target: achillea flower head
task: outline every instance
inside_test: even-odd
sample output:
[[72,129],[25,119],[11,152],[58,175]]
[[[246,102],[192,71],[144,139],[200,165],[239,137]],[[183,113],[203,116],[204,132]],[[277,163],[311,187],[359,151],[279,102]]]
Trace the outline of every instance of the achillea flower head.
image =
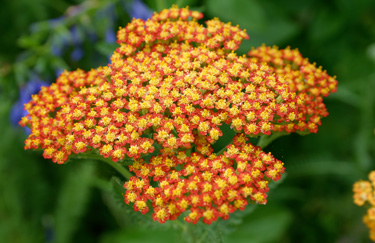
[[[128,167],[134,174],[125,185],[125,203],[133,204],[135,210],[145,214],[153,207],[153,219],[162,222],[175,219],[186,211],[185,221],[195,223],[200,219],[209,224],[219,218],[227,219],[237,209],[243,210],[248,203],[266,204],[267,200],[268,182],[279,180],[284,170],[282,162],[248,142],[248,138],[280,131],[293,132],[297,130],[316,132],[317,127],[310,127],[309,121],[320,124],[319,116],[325,116],[324,107],[308,108],[312,104],[321,105],[321,96],[335,90],[337,82],[324,73],[316,76],[314,72],[323,72],[306,63],[290,77],[288,62],[279,66],[263,59],[266,55],[257,57],[253,54],[239,56],[234,52],[248,35],[238,27],[215,19],[207,21],[205,26],[196,22],[204,15],[186,8],[173,7],[154,14],[149,20],[135,19],[116,34],[119,46],[111,57],[111,64],[86,72],[80,70],[63,73],[51,87],[46,87],[24,107],[31,113],[22,119],[20,124],[30,126],[33,132],[25,142],[25,149],[43,148],[45,158],[50,158],[57,163],[64,163],[72,153],[95,152],[116,162],[129,158],[134,162]],[[226,123],[237,133],[232,142],[219,152],[214,150],[212,145],[224,134],[220,127]],[[300,84],[299,78],[310,75],[312,80],[306,85]],[[323,76],[330,85],[324,85],[319,81]],[[312,91],[315,86],[319,87],[319,92]]]
[[251,62],[262,63],[266,62],[275,76],[285,81],[289,87],[296,95],[294,102],[291,104],[297,108],[297,112],[281,118],[278,122],[281,123],[286,122],[286,124],[276,126],[276,131],[299,132],[309,132],[316,133],[321,122],[321,118],[329,115],[323,102],[323,98],[336,91],[337,83],[334,77],[329,76],[321,67],[317,67],[309,62],[307,58],[303,58],[301,54],[297,49],[293,50],[289,48],[280,50],[276,47],[268,47],[264,45],[248,52]]
[[359,206],[363,206],[365,204],[369,205],[369,207],[366,214],[363,218],[363,221],[369,229],[369,236],[370,240],[375,241],[375,196],[374,198],[375,192],[375,171],[371,171],[368,176],[369,180],[370,181],[361,181],[363,180],[356,182],[353,186],[353,195],[354,203]]

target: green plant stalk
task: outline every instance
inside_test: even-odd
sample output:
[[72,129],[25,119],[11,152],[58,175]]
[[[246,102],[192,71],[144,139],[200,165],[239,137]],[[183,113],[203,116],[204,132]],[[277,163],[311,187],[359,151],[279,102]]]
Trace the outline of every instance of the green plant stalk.
[[259,140],[257,144],[257,146],[261,147],[263,150],[266,147],[275,140],[280,137],[284,135],[286,135],[290,133],[282,132],[278,132],[270,135],[262,135]]
[[[228,144],[224,146],[221,150],[216,153],[216,155],[220,155],[223,154],[224,150],[225,152],[227,148],[226,148],[229,144],[228,142]],[[231,142],[231,141],[230,140],[230,142]]]
[[94,154],[83,154],[85,155],[78,156],[75,158],[84,159],[91,159],[103,161],[111,166],[125,178],[128,180],[129,180],[131,176],[133,176],[128,170],[119,163],[115,162],[108,158],[105,158],[101,156]]

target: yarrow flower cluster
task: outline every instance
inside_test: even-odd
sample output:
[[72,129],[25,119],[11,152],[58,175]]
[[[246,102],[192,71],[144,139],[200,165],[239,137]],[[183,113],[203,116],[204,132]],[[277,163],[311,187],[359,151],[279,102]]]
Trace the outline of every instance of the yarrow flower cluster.
[[353,195],[354,203],[359,206],[362,206],[368,203],[369,207],[366,214],[363,218],[363,222],[366,224],[370,231],[369,234],[369,238],[373,241],[375,241],[375,189],[374,191],[375,185],[375,171],[371,171],[368,176],[369,180],[370,181],[361,181],[363,180],[356,182],[353,186],[353,190],[354,194]]
[[[168,220],[173,220],[183,213],[187,222],[197,223],[199,219],[208,224],[220,218],[228,219],[229,215],[238,209],[243,210],[248,203],[266,204],[267,200],[268,182],[279,180],[284,170],[283,163],[249,142],[249,138],[283,132],[317,132],[321,117],[329,115],[321,98],[336,90],[336,80],[301,56],[297,50],[271,48],[264,46],[250,51],[247,55],[239,56],[234,52],[248,35],[237,26],[214,19],[203,25],[197,21],[203,17],[201,13],[184,8],[173,7],[154,14],[149,20],[135,19],[117,32],[118,47],[111,57],[111,64],[86,72],[80,70],[62,73],[55,83],[42,89],[25,107],[30,114],[22,118],[20,125],[31,127],[32,134],[26,139],[25,149],[44,149],[43,156],[60,164],[64,163],[72,153],[96,153],[115,162],[132,160],[129,170],[135,174],[125,184],[125,203],[133,205],[135,210],[144,214],[153,208],[153,219],[162,223]],[[237,133],[230,143],[218,152],[211,146],[223,136],[222,127],[225,123]]]

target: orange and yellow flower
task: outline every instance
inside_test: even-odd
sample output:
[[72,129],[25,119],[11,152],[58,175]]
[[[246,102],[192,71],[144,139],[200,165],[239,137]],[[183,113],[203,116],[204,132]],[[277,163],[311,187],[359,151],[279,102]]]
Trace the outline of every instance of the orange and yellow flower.
[[364,181],[362,180],[355,183],[354,182],[353,189],[353,199],[355,204],[359,206],[363,206],[363,205],[367,204],[369,207],[366,214],[363,218],[363,222],[366,224],[370,231],[369,234],[369,238],[373,241],[375,241],[375,185],[375,171],[371,171],[368,176],[369,180],[370,181]]
[[[263,204],[267,203],[268,182],[279,180],[284,170],[283,163],[250,143],[247,138],[279,132],[317,132],[320,120],[328,114],[322,101],[323,97],[336,90],[336,80],[301,56],[297,50],[271,48],[265,46],[252,50],[247,55],[239,56],[234,52],[248,35],[237,26],[214,19],[203,25],[197,21],[203,17],[201,13],[184,8],[173,7],[155,14],[148,20],[134,19],[117,33],[118,47],[111,57],[111,64],[87,72],[80,70],[69,72],[65,71],[51,87],[44,87],[25,107],[29,113],[19,124],[31,127],[31,134],[25,141],[25,149],[44,149],[44,158],[50,158],[56,163],[64,163],[72,153],[78,154],[90,151],[117,162],[125,159],[134,161],[128,168],[135,174],[125,184],[125,202],[133,204],[135,210],[145,214],[153,207],[153,219],[162,222],[176,219],[181,213],[188,211],[185,221],[195,223],[200,219],[209,224],[219,218],[227,219],[237,209],[243,210],[249,202]],[[221,128],[225,123],[236,132],[233,141],[220,152],[215,152],[212,145],[224,135]],[[152,155],[148,162],[143,159],[148,155]]]

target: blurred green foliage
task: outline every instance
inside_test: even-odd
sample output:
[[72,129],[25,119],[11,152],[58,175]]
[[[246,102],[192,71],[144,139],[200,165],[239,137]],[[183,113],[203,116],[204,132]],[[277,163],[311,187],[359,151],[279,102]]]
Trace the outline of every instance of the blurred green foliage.
[[[270,193],[267,206],[249,207],[245,213],[233,216],[231,220],[206,226],[202,224],[179,228],[172,224],[159,225],[122,203],[122,182],[114,176],[120,176],[106,165],[91,161],[78,161],[62,165],[57,165],[43,159],[40,152],[23,151],[23,142],[26,136],[23,130],[11,125],[9,114],[12,106],[19,97],[19,89],[29,80],[31,73],[36,73],[41,79],[51,82],[56,78],[56,68],[65,68],[72,70],[78,67],[89,69],[105,64],[116,45],[105,40],[107,28],[115,30],[120,26],[125,26],[130,19],[123,6],[129,3],[121,1],[37,0],[31,1],[20,0],[16,1],[5,1],[0,9],[0,25],[2,36],[0,42],[0,166],[0,242],[175,242],[181,240],[181,230],[186,241],[217,242],[219,233],[224,235],[224,242],[368,242],[367,230],[361,219],[365,211],[352,203],[352,184],[359,179],[365,179],[369,171],[375,168],[375,63],[375,0],[352,0],[311,1],[286,0],[282,2],[270,0],[209,0],[203,1],[185,0],[175,1],[169,0],[145,1],[153,10],[159,10],[174,3],[202,11],[207,19],[214,17],[237,24],[246,29],[251,38],[241,45],[239,52],[244,53],[252,47],[263,44],[298,48],[304,56],[326,69],[330,75],[336,75],[339,82],[338,92],[325,99],[330,115],[324,119],[318,133],[306,136],[292,135],[279,138],[266,149],[285,163],[287,175]],[[74,46],[68,46],[63,55],[53,55],[51,41],[72,38],[71,27],[77,25],[82,42],[83,58],[77,61],[70,59]],[[111,15],[116,14],[115,25],[108,27],[108,19],[114,16],[99,13],[112,5],[114,9]],[[52,27],[49,22],[65,15],[64,21]],[[91,32],[96,34],[95,41],[88,37]],[[71,13],[79,5],[80,12]]]

